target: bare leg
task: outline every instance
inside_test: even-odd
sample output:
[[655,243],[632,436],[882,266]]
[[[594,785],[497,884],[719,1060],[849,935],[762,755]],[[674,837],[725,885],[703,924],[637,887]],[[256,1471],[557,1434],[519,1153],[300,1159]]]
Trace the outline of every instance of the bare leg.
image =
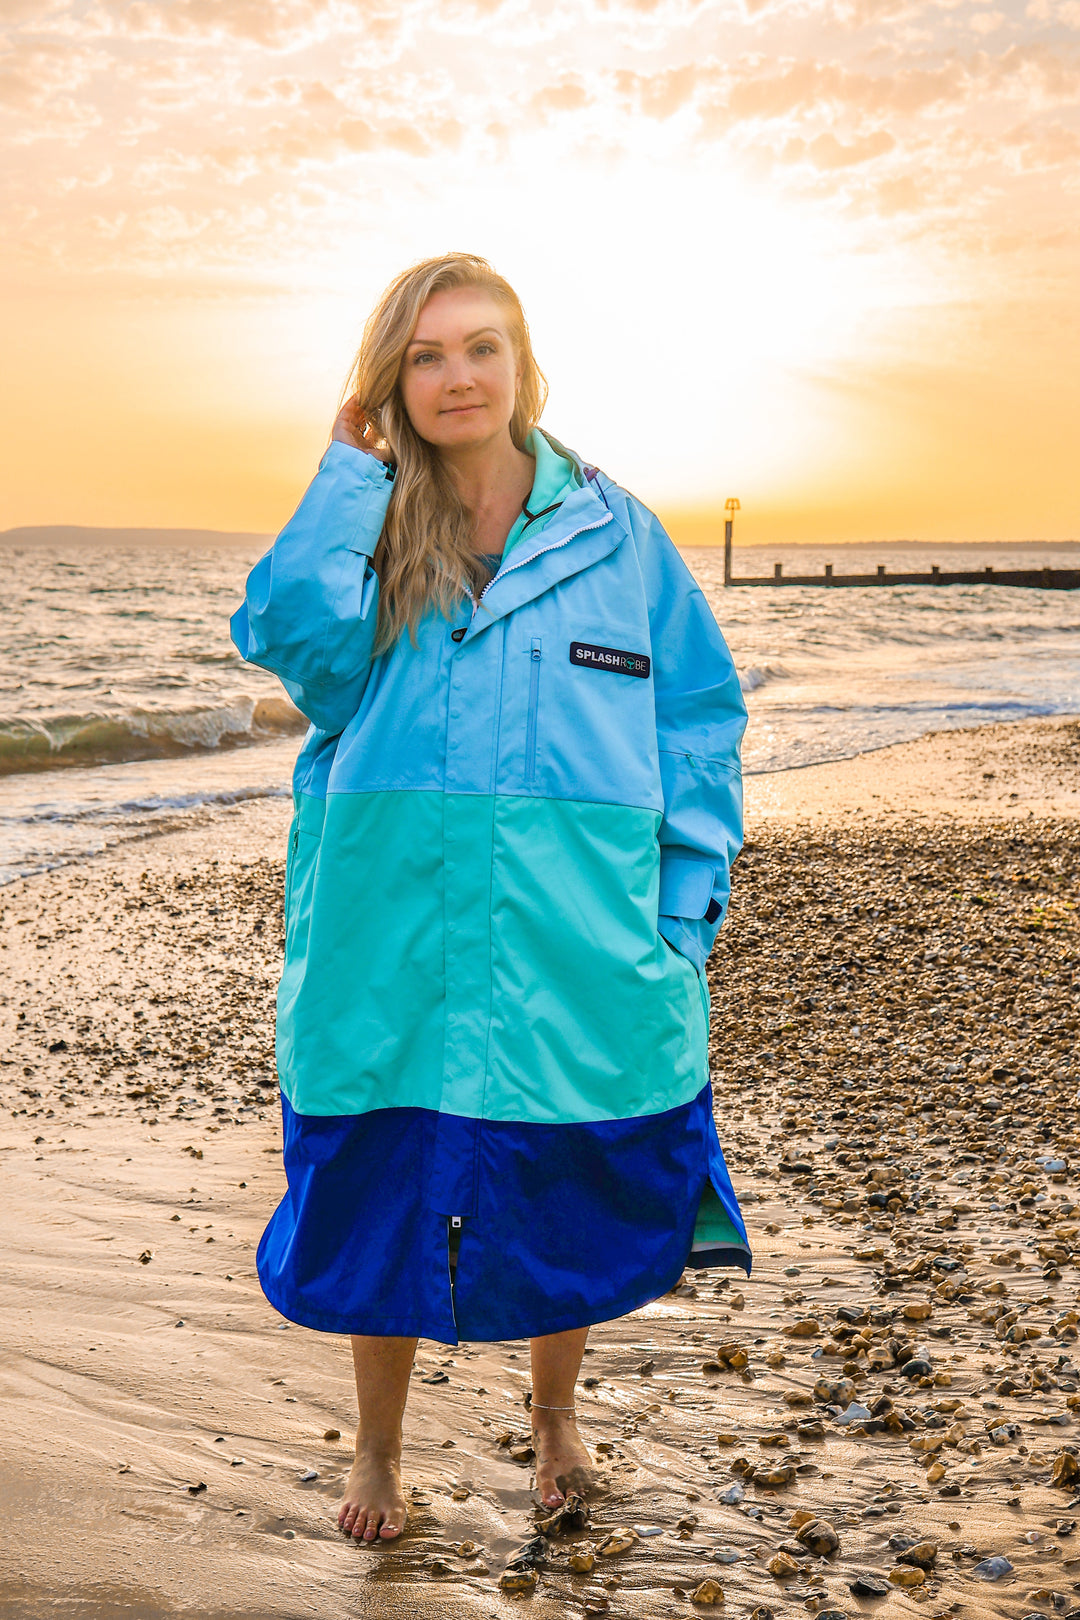
[[544,1409],[552,1407],[573,1407],[574,1392],[589,1329],[583,1328],[531,1339],[533,1385],[532,1429],[537,1462],[537,1487],[544,1505],[551,1508],[561,1505],[569,1491],[584,1494],[592,1479],[592,1460],[581,1439],[573,1412]]
[[368,1541],[394,1539],[403,1531],[407,1513],[401,1479],[402,1422],[417,1341],[413,1338],[357,1336],[351,1337],[359,1414],[354,1461],[338,1517],[339,1528],[356,1538]]

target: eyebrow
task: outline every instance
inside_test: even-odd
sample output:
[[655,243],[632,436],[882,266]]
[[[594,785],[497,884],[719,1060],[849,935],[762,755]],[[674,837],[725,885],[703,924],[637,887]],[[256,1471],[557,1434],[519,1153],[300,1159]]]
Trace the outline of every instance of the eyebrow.
[[[428,340],[420,338],[413,338],[407,347],[419,346],[431,348],[443,347],[441,340]],[[469,342],[487,332],[491,332],[501,336],[499,329],[492,326],[487,326],[466,335],[464,341]]]

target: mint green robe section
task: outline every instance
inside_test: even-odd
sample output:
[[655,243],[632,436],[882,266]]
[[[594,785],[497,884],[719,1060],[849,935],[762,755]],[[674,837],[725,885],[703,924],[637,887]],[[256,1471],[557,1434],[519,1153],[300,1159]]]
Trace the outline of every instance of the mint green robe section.
[[[325,802],[302,795],[287,881],[289,928],[279,999],[279,1068],[283,1090],[296,1111],[308,1115],[356,1114],[381,1107],[420,1107],[472,1118],[539,1123],[582,1123],[660,1113],[693,1100],[707,1075],[707,990],[691,964],[664,941],[655,928],[659,866],[655,851],[656,813],[627,807],[526,797],[402,792],[334,794]],[[378,881],[383,868],[396,874],[392,889]]]

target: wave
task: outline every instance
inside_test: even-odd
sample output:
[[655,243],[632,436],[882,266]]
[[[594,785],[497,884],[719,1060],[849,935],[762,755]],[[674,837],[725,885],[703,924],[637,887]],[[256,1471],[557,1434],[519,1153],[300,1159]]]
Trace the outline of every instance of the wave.
[[740,689],[744,693],[751,693],[772,682],[789,678],[789,672],[780,666],[766,665],[762,667],[752,665],[739,674]]
[[70,805],[53,808],[37,808],[25,814],[10,816],[0,815],[0,823],[28,825],[55,823],[74,825],[81,823],[114,825],[129,819],[134,821],[141,817],[153,817],[219,805],[227,806],[263,798],[288,798],[292,796],[291,785],[262,784],[232,788],[198,790],[178,793],[150,793],[142,797],[102,804]]
[[55,808],[35,808],[24,815],[0,816],[0,824],[30,826],[51,821],[62,821],[67,826],[81,821],[105,823],[184,810],[199,810],[206,805],[241,805],[252,799],[291,799],[294,790],[287,784],[261,783],[256,786],[242,787],[212,787],[182,794],[145,794],[139,799],[113,800],[112,804],[83,805],[73,804]]
[[16,720],[0,723],[0,776],[67,766],[86,766],[176,757],[301,733],[308,727],[304,716],[283,696],[257,699],[243,697],[221,705],[173,710],[136,710],[114,716],[97,713],[52,717],[46,720]]

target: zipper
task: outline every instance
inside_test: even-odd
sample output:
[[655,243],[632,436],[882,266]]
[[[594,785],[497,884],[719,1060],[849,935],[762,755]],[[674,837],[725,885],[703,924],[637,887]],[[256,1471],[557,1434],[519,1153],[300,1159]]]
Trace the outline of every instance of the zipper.
[[613,517],[609,509],[598,521],[573,531],[562,540],[543,548],[518,562],[511,563],[506,569],[501,568],[498,572],[484,587],[479,597],[475,599],[473,614],[474,618],[485,595],[494,583],[516,569],[524,566],[541,556],[561,548],[580,535],[606,525]]
[[296,812],[289,845],[284,903],[286,918],[286,923],[294,879],[296,855],[299,839],[299,812]]
[[454,1216],[449,1219],[447,1258],[447,1277],[449,1289],[451,1314],[457,1327],[456,1316],[454,1311],[455,1301],[456,1268],[462,1225],[462,1217]]
[[526,739],[525,785],[532,788],[535,776],[537,744],[537,719],[540,669],[542,654],[542,639],[538,637],[532,639],[528,713]]

